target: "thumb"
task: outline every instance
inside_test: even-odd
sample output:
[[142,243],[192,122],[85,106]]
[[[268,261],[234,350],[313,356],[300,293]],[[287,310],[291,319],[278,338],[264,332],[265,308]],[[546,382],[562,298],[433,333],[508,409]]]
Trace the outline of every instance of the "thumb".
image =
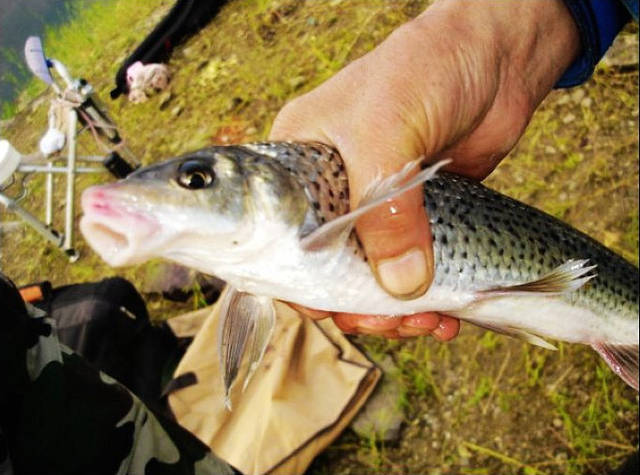
[[379,206],[359,219],[356,228],[375,276],[381,286],[390,294],[397,298],[404,299],[416,298],[425,293],[433,280],[433,254],[430,228],[424,207],[423,189],[419,186]]
[[[431,232],[424,206],[424,198],[422,186],[418,186],[397,197],[388,200],[360,218],[356,225],[357,234],[363,246],[370,265],[379,283],[388,293],[397,298],[404,299],[416,298],[424,294],[432,282],[434,265]],[[380,142],[367,150],[355,150],[360,143],[371,143],[373,139],[354,143],[355,147],[343,146],[346,169],[349,176],[350,192],[352,206],[357,206],[371,181],[380,176],[386,177],[400,171],[405,164],[420,153],[408,145],[405,150],[394,149]],[[410,144],[411,141],[401,139],[393,143]]]

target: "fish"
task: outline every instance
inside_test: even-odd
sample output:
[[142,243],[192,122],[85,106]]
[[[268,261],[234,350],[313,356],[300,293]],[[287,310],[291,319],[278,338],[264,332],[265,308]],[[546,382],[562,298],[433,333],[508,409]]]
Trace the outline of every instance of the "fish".
[[[326,311],[397,316],[433,311],[444,313],[492,331],[516,337],[545,348],[556,349],[547,339],[590,345],[624,381],[638,391],[638,268],[580,231],[543,212],[490,189],[476,181],[439,170],[446,162],[428,166],[416,159],[394,175],[374,180],[355,209],[350,206],[348,181],[344,162],[336,150],[320,143],[264,142],[208,147],[137,170],[122,181],[87,188],[82,195],[83,216],[79,226],[88,244],[111,266],[132,265],[159,256],[225,280],[230,288],[222,303],[218,344],[226,393],[225,404],[231,410],[230,390],[238,376],[245,352],[249,354],[244,387],[260,363],[275,323],[274,299]],[[387,200],[417,186],[424,187],[424,206],[430,221],[434,255],[434,281],[424,295],[403,301],[386,293],[378,284],[354,229],[358,218]]]

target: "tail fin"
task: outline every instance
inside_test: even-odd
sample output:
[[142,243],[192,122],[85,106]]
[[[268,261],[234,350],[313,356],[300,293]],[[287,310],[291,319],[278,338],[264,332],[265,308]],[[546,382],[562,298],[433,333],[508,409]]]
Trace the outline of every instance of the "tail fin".
[[637,391],[639,387],[639,345],[613,345],[605,343],[596,343],[591,345],[595,349],[611,368],[614,372],[620,376],[623,380]]

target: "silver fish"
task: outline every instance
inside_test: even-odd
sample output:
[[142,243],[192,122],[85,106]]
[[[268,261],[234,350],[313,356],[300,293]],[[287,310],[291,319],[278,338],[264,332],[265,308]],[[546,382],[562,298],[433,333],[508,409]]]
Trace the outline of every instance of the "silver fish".
[[[621,378],[638,390],[638,269],[594,240],[549,215],[489,189],[479,183],[447,173],[435,173],[441,164],[418,171],[418,162],[411,163],[395,176],[374,181],[357,209],[350,209],[348,184],[343,163],[336,151],[323,145],[280,142],[211,147],[141,169],[120,182],[87,189],[83,195],[82,231],[89,244],[111,265],[118,266],[163,257],[224,279],[232,288],[224,307],[219,344],[227,394],[236,377],[246,345],[250,347],[249,365],[251,374],[263,355],[274,321],[272,298],[322,310],[395,316],[437,310],[491,330],[520,338],[545,348],[556,348],[543,338],[591,345]],[[424,296],[410,300],[398,300],[385,293],[376,282],[353,230],[356,219],[384,201],[422,183],[433,236],[435,267],[434,282]]]

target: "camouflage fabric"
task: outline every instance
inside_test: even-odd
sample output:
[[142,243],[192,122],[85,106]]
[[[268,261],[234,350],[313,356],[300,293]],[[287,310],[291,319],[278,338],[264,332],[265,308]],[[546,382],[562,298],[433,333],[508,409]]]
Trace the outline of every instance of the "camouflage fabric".
[[0,273],[0,474],[233,474],[238,472],[212,454],[206,446],[174,422],[151,410],[126,388],[110,377],[96,370],[85,360],[60,344],[56,336],[55,323],[43,312],[23,302],[16,287]]

